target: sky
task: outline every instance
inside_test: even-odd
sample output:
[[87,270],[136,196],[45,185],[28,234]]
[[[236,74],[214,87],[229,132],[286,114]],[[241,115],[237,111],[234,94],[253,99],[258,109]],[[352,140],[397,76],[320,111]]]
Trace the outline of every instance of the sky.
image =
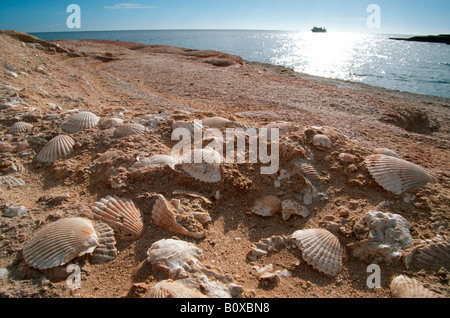
[[[0,0],[0,29],[10,29],[26,32],[63,32],[117,30],[190,29],[240,29],[263,30],[291,30],[306,31],[315,26],[325,26],[329,32],[335,31],[392,34],[435,34],[450,33],[450,0],[430,0],[426,1],[410,0],[68,0]],[[80,9],[80,28],[68,28],[67,19],[74,11],[67,12],[67,7],[71,4],[77,4]],[[376,15],[378,11],[368,10],[370,4],[376,4],[380,14]]]

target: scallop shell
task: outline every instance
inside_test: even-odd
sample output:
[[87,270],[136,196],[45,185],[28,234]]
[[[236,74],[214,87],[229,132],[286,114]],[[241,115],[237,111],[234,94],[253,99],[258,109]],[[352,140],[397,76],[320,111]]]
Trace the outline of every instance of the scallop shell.
[[183,283],[183,280],[175,280],[167,279],[169,280],[164,280],[158,283],[149,289],[147,293],[143,298],[208,298],[198,290],[188,285]]
[[394,157],[396,158],[400,158],[400,156],[394,151],[387,148],[377,148],[374,150],[376,154],[381,154]]
[[87,253],[92,253],[99,243],[94,227],[91,221],[86,219],[85,218],[71,218],[61,219],[45,226],[32,236],[25,244],[23,248],[23,256],[26,262],[31,266],[40,270],[47,269],[63,265],[75,258],[83,255]]
[[200,268],[200,259],[202,256],[202,250],[195,245],[191,243],[180,240],[172,239],[163,239],[153,243],[147,253],[147,261],[152,265],[166,272],[170,278],[176,279],[177,278],[183,278],[188,276],[188,272],[198,271]]
[[10,134],[15,134],[20,133],[27,132],[31,130],[33,126],[32,124],[20,121],[12,125],[9,131]]
[[116,258],[117,255],[116,242],[114,234],[114,230],[108,225],[102,222],[98,222],[93,226],[96,232],[99,240],[99,244],[92,254],[90,258],[90,264],[100,264],[105,263],[111,261]]
[[109,196],[105,198],[101,198],[100,202],[95,202],[95,207],[93,207],[93,213],[94,217],[110,225],[114,230],[118,239],[126,241],[132,241],[136,240],[144,234],[144,226],[140,210],[135,206],[132,200],[124,198],[120,198]]
[[314,146],[319,149],[324,150],[331,150],[333,145],[331,140],[328,136],[321,134],[316,134],[318,135],[314,135],[312,142],[313,146]]
[[391,282],[390,287],[392,297],[397,298],[440,298],[440,296],[432,291],[424,287],[420,282],[413,278],[408,277],[403,275],[399,275],[394,278]]
[[370,173],[377,183],[386,190],[398,195],[406,191],[415,190],[419,189],[429,182],[434,182],[437,180],[428,174],[424,169],[417,165],[402,159],[380,154],[369,155],[365,160],[365,163]]
[[21,186],[25,185],[25,182],[19,178],[12,176],[6,175],[8,176],[0,176],[0,185],[3,185],[8,187],[9,188],[14,187]]
[[450,271],[450,237],[437,235],[436,237],[431,240],[425,240],[424,243],[415,246],[408,251],[405,256],[405,265],[408,270],[412,264],[416,264],[422,268],[425,266],[428,268],[431,267],[444,268],[448,271]]
[[265,217],[272,216],[276,214],[280,210],[281,204],[281,200],[278,198],[272,195],[268,195],[255,201],[251,211],[252,213]]
[[71,117],[63,122],[60,127],[63,131],[69,133],[73,133],[81,131],[87,129],[95,127],[99,123],[100,118],[91,112],[84,111],[76,114]]
[[323,229],[308,229],[304,230],[299,230],[294,232],[291,237],[302,252],[302,258],[310,265],[317,270],[331,276],[337,276],[342,270],[343,266],[342,262],[343,254],[343,248],[336,236],[327,230]]
[[132,123],[127,123],[129,124],[124,124],[117,127],[114,131],[114,137],[118,137],[120,138],[131,135],[136,135],[143,134],[145,131],[145,126],[144,126],[140,124]]
[[225,127],[231,123],[232,122],[228,119],[221,117],[216,117],[218,116],[214,117],[204,118],[202,120],[202,124],[207,127],[212,128],[221,128]]
[[64,135],[58,135],[49,141],[36,156],[35,160],[39,162],[46,163],[50,163],[56,160],[61,159],[66,157],[72,153],[75,142],[70,136]]
[[220,154],[216,151],[212,149],[195,149],[190,156],[185,157],[180,161],[184,161],[181,165],[181,169],[194,178],[201,181],[209,183],[213,183],[221,181],[221,170],[220,163],[222,162],[222,158]]
[[152,210],[152,219],[155,225],[174,233],[196,238],[202,238],[206,236],[203,226],[195,217],[193,214],[183,211],[182,209],[171,204],[161,194],[157,194],[157,198]]

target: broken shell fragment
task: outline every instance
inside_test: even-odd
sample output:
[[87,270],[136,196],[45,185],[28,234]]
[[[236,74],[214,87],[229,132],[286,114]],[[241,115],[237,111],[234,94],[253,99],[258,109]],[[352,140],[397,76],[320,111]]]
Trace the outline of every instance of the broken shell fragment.
[[122,119],[118,118],[108,118],[101,120],[99,123],[99,127],[102,129],[108,129],[114,127],[116,127],[122,125],[124,121]]
[[101,220],[111,226],[114,230],[118,239],[126,241],[132,241],[136,240],[143,235],[144,231],[145,231],[141,213],[139,209],[134,204],[132,200],[124,198],[120,198],[109,196],[102,198],[99,202],[95,202],[95,207],[93,207],[93,216],[97,219]]
[[305,207],[300,205],[300,204],[293,200],[288,199],[281,202],[281,209],[282,219],[285,221],[289,219],[292,215],[299,215],[303,217],[307,217],[310,213],[308,209]]
[[340,160],[347,163],[352,163],[356,161],[356,156],[353,155],[349,153],[340,153],[338,157],[339,159]]
[[129,124],[124,124],[117,127],[114,131],[113,135],[116,137],[120,138],[125,137],[131,135],[139,135],[144,133],[146,129],[144,125],[132,123],[127,123]]
[[276,214],[279,210],[281,206],[281,200],[278,198],[272,195],[268,195],[255,201],[251,211],[252,213],[265,217],[272,216]]
[[3,185],[9,188],[26,185],[25,184],[25,182],[19,178],[13,176],[8,175],[4,176],[0,176],[0,185]]
[[91,112],[83,111],[76,114],[71,117],[63,122],[60,127],[63,131],[69,133],[73,133],[81,131],[87,129],[95,127],[99,123],[100,118]]
[[432,291],[424,287],[420,282],[413,278],[402,275],[397,276],[391,281],[390,288],[391,293],[393,298],[440,298],[440,296]]
[[26,132],[30,131],[33,127],[33,125],[29,123],[20,121],[12,125],[9,131],[10,134],[17,134]]
[[429,175],[424,169],[417,165],[402,159],[380,154],[369,155],[365,160],[365,163],[371,175],[379,185],[383,187],[384,189],[393,193],[399,195],[407,191],[416,190],[422,187],[428,183],[435,183],[437,179]]
[[310,265],[317,270],[329,276],[337,276],[342,271],[343,267],[342,261],[343,255],[343,248],[336,236],[327,230],[323,229],[307,229],[305,230],[299,230],[294,232],[291,236],[291,238],[302,252],[302,258]]
[[331,150],[333,145],[331,140],[328,136],[321,134],[316,134],[318,135],[314,135],[312,142],[313,146],[314,146],[318,149],[323,150]]
[[168,155],[154,155],[154,156],[142,160],[135,163],[130,169],[153,168],[159,166],[166,166],[166,165],[173,169],[175,165],[178,161],[173,157]]
[[147,293],[143,298],[208,298],[198,290],[188,284],[183,283],[183,280],[177,280],[167,279],[169,280],[164,280],[158,283],[149,289]]
[[31,266],[40,270],[47,269],[63,265],[75,258],[83,255],[87,253],[92,253],[95,248],[99,245],[98,239],[95,230],[91,221],[83,218],[65,218],[49,224],[45,226],[32,236],[25,244],[23,250],[23,256],[26,262]]
[[64,135],[58,135],[49,141],[41,150],[36,156],[35,160],[42,163],[50,163],[68,156],[72,153],[74,148],[75,142],[70,136]]
[[201,223],[196,219],[194,214],[185,211],[178,205],[174,205],[168,202],[161,194],[157,194],[157,198],[152,210],[152,219],[155,225],[174,233],[196,238],[202,238],[206,236],[202,223]]
[[187,277],[189,272],[193,272],[200,269],[200,260],[202,256],[202,250],[193,244],[185,241],[173,239],[163,239],[153,243],[147,253],[147,261],[152,265],[166,272],[169,277],[174,279]]

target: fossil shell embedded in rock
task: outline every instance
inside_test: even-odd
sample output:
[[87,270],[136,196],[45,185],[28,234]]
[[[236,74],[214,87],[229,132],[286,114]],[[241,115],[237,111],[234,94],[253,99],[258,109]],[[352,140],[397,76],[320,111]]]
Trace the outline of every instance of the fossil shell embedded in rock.
[[434,182],[437,180],[428,174],[424,169],[417,165],[402,159],[397,158],[390,156],[378,154],[368,156],[365,160],[365,163],[370,173],[377,183],[386,190],[398,195],[399,195],[406,191],[415,190],[419,189],[429,182]]
[[26,132],[31,130],[33,127],[33,125],[29,123],[20,121],[12,125],[10,129],[9,128],[9,133],[13,134]]
[[91,253],[99,244],[98,239],[91,220],[81,218],[71,218],[61,219],[45,226],[32,236],[25,244],[23,250],[23,255],[26,262],[31,266],[40,270],[47,269],[63,265],[67,263],[76,257],[81,256],[87,253]]
[[295,231],[291,236],[291,237],[302,252],[302,258],[310,265],[317,270],[331,276],[337,276],[342,270],[343,266],[342,262],[343,254],[343,248],[337,237],[326,229],[306,229]]
[[50,163],[56,160],[61,159],[66,157],[72,153],[75,142],[70,136],[64,135],[58,135],[49,141],[40,151],[35,158],[36,161],[44,163]]
[[148,291],[144,298],[208,298],[198,290],[188,284],[183,283],[184,280],[177,280],[167,279],[159,282],[148,290]]
[[209,183],[213,183],[221,181],[221,166],[222,158],[220,154],[216,151],[212,149],[198,149],[194,150],[190,156],[185,157],[181,160],[184,162],[180,165],[182,170],[184,171],[192,177],[198,180]]
[[390,287],[392,297],[397,298],[440,298],[440,295],[424,287],[420,282],[413,278],[408,277],[403,275],[399,275],[394,278],[391,282]]
[[174,233],[196,238],[202,238],[206,236],[203,226],[195,217],[192,213],[186,212],[180,208],[174,206],[165,199],[161,194],[157,194],[157,198],[152,210],[152,219],[155,225]]
[[328,136],[321,134],[316,134],[318,135],[314,135],[312,142],[313,146],[314,146],[318,149],[325,150],[331,150],[333,145],[331,140]]
[[152,245],[147,252],[147,260],[151,265],[161,269],[167,273],[169,277],[174,279],[187,277],[189,272],[194,272],[200,270],[200,260],[202,256],[202,250],[195,245],[191,243],[180,240],[172,239],[162,239],[152,244]]
[[143,125],[135,123],[128,123],[119,126],[115,129],[113,135],[120,138],[125,137],[131,135],[137,135],[142,134],[144,133],[146,129]]
[[69,133],[73,133],[81,131],[85,129],[94,128],[98,123],[101,117],[96,116],[93,112],[84,111],[78,113],[61,123],[60,128],[65,132]]
[[135,206],[132,200],[124,198],[120,198],[109,196],[102,198],[99,202],[95,202],[95,207],[93,207],[93,213],[94,217],[110,225],[114,230],[118,239],[126,241],[133,241],[142,236],[145,230],[140,210]]

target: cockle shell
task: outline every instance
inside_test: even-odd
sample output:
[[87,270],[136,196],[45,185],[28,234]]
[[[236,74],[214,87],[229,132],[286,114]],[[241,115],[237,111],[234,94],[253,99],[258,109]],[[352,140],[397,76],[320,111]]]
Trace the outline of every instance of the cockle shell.
[[391,282],[390,287],[392,297],[397,298],[440,298],[440,295],[424,287],[420,282],[413,278],[408,277],[403,275],[399,275],[394,278]]
[[307,229],[305,230],[299,230],[294,232],[291,237],[302,252],[302,258],[310,265],[317,270],[331,276],[337,276],[342,271],[343,267],[342,261],[343,255],[343,248],[337,237],[326,229]]
[[328,136],[321,134],[316,134],[318,135],[314,135],[312,142],[313,146],[314,146],[318,149],[325,150],[331,150],[333,145],[331,140]]
[[31,130],[33,126],[32,124],[25,122],[19,121],[12,125],[9,131],[10,134],[16,134],[26,132]]
[[184,171],[192,177],[198,180],[209,183],[213,183],[221,181],[221,166],[222,158],[220,154],[215,150],[206,148],[207,149],[198,149],[194,150],[191,154],[185,157],[181,160],[183,163],[179,165],[183,171]]
[[58,135],[49,141],[40,151],[35,158],[36,161],[44,163],[50,163],[56,160],[64,158],[68,156],[73,152],[73,148],[76,142],[69,136],[65,135]]
[[61,123],[60,128],[65,132],[69,133],[73,133],[81,131],[87,129],[95,127],[99,123],[100,118],[91,112],[85,111],[78,113]]
[[125,137],[131,135],[137,135],[142,134],[144,133],[146,129],[143,125],[135,123],[128,123],[119,126],[115,129],[113,134],[115,138],[116,137],[120,138]]
[[23,248],[23,256],[26,262],[31,266],[40,270],[47,269],[63,265],[75,258],[83,255],[87,253],[92,253],[95,248],[99,245],[98,238],[93,225],[92,221],[82,218],[71,218],[61,219],[45,226],[32,236],[25,244]]
[[175,280],[169,279],[161,281],[149,289],[147,293],[143,298],[208,298],[198,290],[193,287],[183,283],[183,280]]
[[281,204],[281,200],[273,195],[269,195],[256,200],[252,208],[251,212],[258,215],[265,217],[272,216],[276,214],[280,210]]
[[147,260],[150,264],[159,268],[166,272],[170,278],[176,279],[177,278],[184,278],[188,276],[188,272],[198,271],[201,265],[200,260],[202,256],[202,250],[195,245],[191,243],[180,240],[172,239],[163,239],[153,243],[147,253]]
[[126,241],[132,241],[136,240],[143,235],[144,231],[145,231],[141,213],[140,211],[130,199],[107,196],[106,198],[102,198],[99,202],[95,202],[95,207],[93,207],[93,213],[94,217],[110,225],[114,230],[118,239]]
[[434,267],[439,268],[444,267],[448,272],[450,269],[450,237],[437,235],[436,237],[430,240],[428,239],[406,251],[405,256],[405,264],[407,269],[409,269],[411,265],[415,265],[416,264],[422,268],[424,267]]
[[417,165],[402,159],[380,154],[369,155],[365,160],[365,163],[370,173],[377,183],[386,190],[398,195],[399,195],[406,191],[415,190],[419,189],[429,182],[434,182],[437,180],[428,174],[424,169]]
[[152,210],[152,219],[155,225],[174,233],[196,238],[202,238],[206,236],[203,226],[195,217],[194,214],[185,211],[178,207],[173,205],[166,200],[163,195],[157,193],[157,198]]
[[116,258],[117,254],[116,243],[114,231],[110,226],[103,222],[98,222],[93,226],[98,236],[99,244],[93,252],[90,258],[90,264],[100,264],[108,262]]

